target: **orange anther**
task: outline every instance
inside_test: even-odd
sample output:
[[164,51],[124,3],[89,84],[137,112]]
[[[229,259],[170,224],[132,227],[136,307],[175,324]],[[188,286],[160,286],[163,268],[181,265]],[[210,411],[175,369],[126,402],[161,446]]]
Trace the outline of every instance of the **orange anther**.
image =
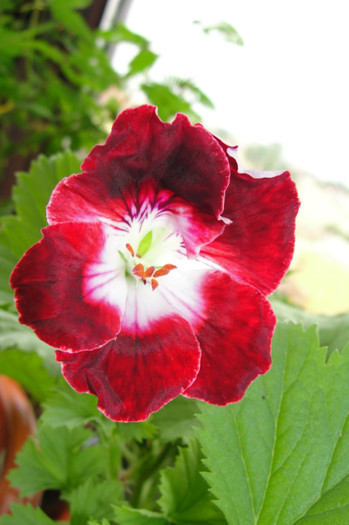
[[168,274],[170,271],[170,270],[163,268],[159,268],[161,269],[156,270],[153,275],[157,278]]
[[144,266],[140,263],[133,268],[132,273],[137,276],[143,279],[145,278],[145,271]]
[[168,269],[169,271],[174,269],[177,268],[175,265],[171,264],[165,264],[163,267],[163,269]]
[[158,277],[163,276],[168,274],[171,270],[176,268],[177,267],[171,264],[166,264],[161,268],[159,269],[154,272],[154,277]]
[[127,250],[131,253],[132,257],[134,257],[135,253],[134,255],[134,251],[132,247],[128,242],[126,245]]
[[157,280],[156,279],[152,279],[151,282],[152,289],[153,291],[157,288],[159,284]]
[[148,278],[152,276],[155,269],[155,267],[153,266],[151,266],[145,270],[144,275],[145,278]]

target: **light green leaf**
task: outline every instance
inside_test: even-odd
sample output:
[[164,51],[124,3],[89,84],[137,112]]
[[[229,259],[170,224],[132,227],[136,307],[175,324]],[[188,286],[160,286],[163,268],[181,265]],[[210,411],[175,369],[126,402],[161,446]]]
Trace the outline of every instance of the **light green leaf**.
[[349,524],[349,493],[347,489],[349,470],[349,347],[344,348],[342,355],[334,351],[326,364],[326,348],[319,348],[315,326],[303,331],[301,326],[285,323],[277,326],[273,341],[273,365],[268,373],[260,377],[250,386],[241,402],[224,407],[216,407],[201,403],[202,413],[199,418],[204,428],[197,431],[206,458],[205,462],[210,472],[204,474],[229,524],[254,525],[292,525],[302,518],[301,523],[315,523],[309,517],[317,515],[317,523],[323,524],[329,512],[335,509],[341,520],[333,523]]
[[203,28],[204,33],[208,34],[212,32],[218,32],[224,37],[227,42],[236,44],[237,45],[243,45],[243,40],[237,31],[232,25],[224,21],[219,22],[219,23],[209,26]]
[[114,507],[114,514],[117,521],[118,525],[171,525],[164,517],[157,513],[141,509],[135,509],[124,506],[120,507]]
[[140,51],[133,59],[129,64],[129,70],[127,74],[127,78],[131,76],[144,71],[153,65],[153,64],[158,57],[158,55],[147,49],[141,49]]
[[193,440],[190,444],[188,448],[180,448],[179,456],[177,457],[174,468],[169,467],[161,471],[161,475],[160,488],[161,496],[158,502],[163,512],[170,522],[180,525],[188,525],[204,523],[208,525],[214,525],[225,524],[226,522],[220,510],[212,503],[207,484],[199,472],[203,470],[201,462],[201,454],[199,446],[197,442]]
[[111,518],[113,514],[112,504],[116,504],[121,498],[121,483],[115,480],[107,480],[99,482],[89,479],[86,483],[82,485],[70,494],[69,499],[69,506],[71,514],[71,518],[70,525],[86,525],[89,519],[99,520],[105,518]]
[[180,96],[174,93],[172,89],[165,84],[162,84],[153,82],[146,84],[142,84],[141,88],[147,96],[150,102],[157,106],[159,115],[160,118],[165,121],[171,118],[178,112],[184,113],[190,116],[194,119],[199,120],[199,116],[193,111],[190,104]]
[[341,351],[349,342],[349,312],[332,316],[312,313],[295,306],[289,305],[273,297],[271,302],[278,320],[283,321],[292,321],[295,323],[302,323],[305,328],[315,324],[318,325],[318,329],[320,345],[327,346],[330,354],[335,349]]
[[12,470],[8,476],[12,484],[21,489],[21,498],[45,489],[54,489],[61,490],[63,494],[71,492],[91,477],[106,471],[106,453],[101,445],[87,446],[87,441],[92,437],[92,432],[83,428],[75,428],[71,430],[66,427],[59,427],[39,426],[36,438],[29,439],[17,456],[16,463],[19,467]]
[[149,45],[149,41],[142,36],[131,31],[122,24],[118,23],[115,27],[107,31],[97,30],[95,35],[99,36],[109,43],[128,42],[136,45],[141,48],[145,48]]
[[43,367],[43,361],[36,352],[27,353],[20,350],[10,349],[0,351],[0,374],[8,376],[15,380],[28,392],[32,395],[35,400],[42,401],[47,398],[56,382],[47,369]]
[[21,505],[16,503],[12,503],[11,506],[12,515],[4,515],[0,517],[0,525],[53,525],[57,522],[52,521],[40,508],[35,508],[29,504],[25,505]]
[[54,378],[60,376],[60,366],[55,360],[55,355],[52,347],[38,339],[34,332],[28,327],[19,323],[17,314],[0,308],[0,351],[3,350],[16,348],[28,352],[35,352],[42,358],[44,366]]

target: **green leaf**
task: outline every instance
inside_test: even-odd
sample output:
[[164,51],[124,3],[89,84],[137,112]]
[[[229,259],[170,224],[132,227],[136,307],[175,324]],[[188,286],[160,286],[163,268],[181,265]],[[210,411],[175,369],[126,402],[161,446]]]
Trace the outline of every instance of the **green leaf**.
[[227,42],[236,44],[237,45],[243,45],[243,40],[235,28],[227,22],[223,21],[216,24],[209,26],[203,28],[204,33],[208,34],[212,32],[212,31],[220,33],[224,37]]
[[12,192],[17,216],[0,217],[0,304],[5,304],[13,301],[13,293],[10,288],[9,283],[10,275],[15,264],[27,249],[41,238],[41,229],[47,225],[46,218],[46,207],[53,189],[62,178],[80,171],[79,166],[80,162],[76,156],[69,152],[65,152],[49,158],[42,156],[32,163],[28,173],[21,172],[17,174],[17,184]]
[[114,507],[114,514],[117,521],[118,525],[170,525],[168,521],[164,517],[157,513],[141,509],[135,509],[124,506],[120,507]]
[[179,396],[165,406],[159,411],[155,413],[151,416],[151,422],[159,431],[159,438],[161,442],[166,442],[175,441],[178,439],[182,439],[185,441],[189,441],[192,436],[195,429],[198,425],[198,421],[195,416],[199,411],[198,404],[196,400]]
[[105,518],[111,518],[113,514],[112,504],[116,504],[121,498],[121,484],[115,480],[107,480],[97,483],[90,478],[86,483],[82,485],[70,494],[69,499],[69,505],[71,516],[70,525],[85,525],[91,519],[99,520]]
[[207,484],[199,472],[203,470],[201,462],[201,454],[199,446],[197,442],[193,440],[188,448],[180,448],[179,456],[177,457],[174,468],[168,467],[161,472],[161,477],[160,486],[161,496],[158,502],[163,512],[170,522],[180,525],[188,525],[204,523],[208,525],[216,525],[226,523],[221,511],[212,503]]
[[21,497],[28,496],[42,490],[49,489],[61,490],[63,494],[71,492],[91,477],[106,471],[106,453],[102,446],[98,445],[91,446],[87,443],[93,432],[83,428],[75,428],[71,430],[66,427],[52,427],[40,425],[38,431],[37,436],[28,440],[17,456],[16,463],[19,466],[10,472],[9,477],[11,484],[21,489]]
[[56,377],[60,376],[60,366],[55,360],[55,355],[52,347],[38,339],[34,332],[28,327],[19,323],[17,314],[0,308],[0,350],[12,349],[16,348],[28,352],[35,352],[42,358],[44,367],[48,370],[51,376]]
[[53,525],[57,522],[52,521],[40,508],[35,508],[29,504],[25,505],[21,505],[16,503],[11,503],[11,509],[12,515],[4,515],[0,517],[0,525]]
[[142,49],[133,59],[129,64],[129,70],[126,76],[129,77],[136,74],[144,71],[153,65],[153,64],[158,57],[158,55],[147,49]]
[[138,247],[136,251],[139,256],[142,257],[147,253],[151,245],[152,239],[152,231],[150,230],[142,239],[140,242]]
[[157,431],[156,427],[149,421],[143,421],[145,422],[129,423],[118,423],[118,430],[120,434],[124,437],[126,441],[135,440],[141,443],[145,439],[152,439],[156,435]]
[[[102,521],[90,520],[88,520],[87,525],[110,525],[110,521],[109,521],[104,518],[103,517]],[[114,525],[114,521],[113,524]]]
[[153,82],[146,84],[142,84],[141,88],[147,96],[150,102],[157,106],[159,115],[162,120],[168,120],[178,112],[184,113],[198,120],[199,116],[192,110],[191,105],[180,96],[175,94],[169,86]]
[[78,393],[65,383],[60,385],[60,388],[54,391],[50,397],[44,404],[44,412],[41,417],[41,421],[45,424],[55,427],[66,426],[71,429],[78,427],[83,427],[88,423],[94,420],[104,417],[97,409],[97,398],[90,394]]
[[[92,40],[93,32],[89,28],[85,21],[80,14],[73,10],[75,9],[77,2],[73,6],[71,0],[50,0],[49,4],[48,4],[52,14],[52,17],[62,23],[65,28],[69,30],[75,35],[88,40]],[[82,5],[86,4],[86,2],[83,2]]]
[[131,31],[122,24],[118,23],[115,27],[107,31],[97,30],[96,34],[105,40],[106,42],[111,43],[126,42],[134,44],[141,48],[146,48],[149,44],[148,40],[142,36]]
[[47,398],[56,382],[43,365],[43,360],[35,352],[27,353],[20,350],[9,349],[0,351],[0,374],[8,376],[14,379],[28,392],[32,395],[35,400],[42,401]]
[[349,493],[347,489],[349,470],[349,346],[344,349],[342,355],[334,351],[326,363],[326,348],[319,348],[316,328],[312,327],[303,332],[302,326],[284,323],[277,326],[273,341],[273,365],[268,373],[260,377],[250,386],[241,402],[224,407],[214,407],[207,404],[200,404],[202,413],[199,418],[204,428],[197,431],[209,472],[204,474],[229,524],[257,525],[292,524],[303,518],[304,523],[311,523],[310,516],[317,514],[317,523],[322,524],[332,509],[342,516],[338,523],[344,524],[349,522]]

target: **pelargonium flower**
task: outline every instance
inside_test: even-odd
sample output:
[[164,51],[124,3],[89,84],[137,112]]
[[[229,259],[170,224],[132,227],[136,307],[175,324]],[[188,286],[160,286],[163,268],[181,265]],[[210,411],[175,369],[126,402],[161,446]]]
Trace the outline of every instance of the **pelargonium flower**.
[[192,126],[185,115],[179,113],[171,124],[162,122],[151,105],[125,111],[118,116],[104,145],[95,146],[81,166],[83,172],[63,179],[52,193],[47,209],[48,226],[42,230],[43,238],[26,252],[12,273],[11,280],[21,321],[33,328],[40,339],[54,347],[65,378],[76,391],[94,393],[98,398],[98,407],[109,418],[120,421],[141,421],[180,394],[220,405],[240,400],[251,381],[271,366],[270,348],[275,318],[266,296],[274,290],[287,270],[293,253],[295,217],[299,206],[295,187],[288,172],[258,173],[240,169],[235,149],[226,145],[198,124]]

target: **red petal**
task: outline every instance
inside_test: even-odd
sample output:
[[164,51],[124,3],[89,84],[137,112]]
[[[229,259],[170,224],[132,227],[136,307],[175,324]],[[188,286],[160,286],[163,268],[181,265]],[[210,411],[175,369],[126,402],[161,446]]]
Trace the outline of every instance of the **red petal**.
[[197,328],[197,336],[202,352],[201,366],[197,378],[184,395],[200,399],[214,404],[221,405],[240,400],[249,384],[260,374],[265,373],[269,368],[271,363],[270,352],[271,340],[275,324],[275,317],[267,300],[255,289],[247,285],[235,282],[226,274],[215,272],[208,277],[203,291],[206,302],[206,318],[204,323]]
[[99,223],[66,223],[43,228],[43,239],[27,251],[14,270],[11,276],[11,286],[16,289],[15,296],[21,323],[26,324],[33,328],[40,339],[57,348],[74,350],[95,348],[114,338],[120,329],[120,314],[118,308],[105,302],[95,304],[89,303],[84,295],[83,276],[86,265],[97,260],[105,244],[105,233],[103,225]]
[[72,387],[79,392],[90,392],[98,397],[98,407],[109,418],[118,421],[137,421],[144,420],[153,412],[158,410],[165,404],[184,391],[194,380],[198,372],[200,359],[200,349],[189,324],[178,316],[161,320],[155,324],[150,332],[140,333],[133,335],[120,333],[117,339],[94,351],[71,353],[56,351],[57,360],[61,361],[63,374]]
[[[72,220],[81,220],[82,215],[86,216],[85,220],[92,220],[87,216],[102,216],[107,217],[124,216],[120,199],[126,201],[128,192],[143,179],[150,176],[154,181],[156,186],[160,185],[212,216],[218,218],[223,208],[224,193],[229,181],[230,174],[228,161],[224,152],[214,137],[200,125],[192,126],[186,116],[179,114],[172,124],[162,122],[156,114],[156,108],[151,106],[142,106],[138,108],[126,110],[119,115],[105,144],[94,147],[82,165],[82,169],[89,173],[73,176],[61,182],[52,196],[48,210],[48,219],[50,223]],[[70,202],[70,207],[65,206],[68,198]],[[116,201],[116,208],[111,204]]]
[[[277,286],[287,270],[291,261],[294,248],[295,226],[295,220],[299,207],[299,203],[295,185],[292,181],[288,172],[271,178],[255,178],[245,173],[238,173],[235,169],[237,165],[235,159],[231,158],[231,181],[226,193],[225,209],[222,216],[229,218],[233,222],[226,226],[223,234],[210,244],[202,249],[201,255],[213,260],[222,266],[235,278],[255,286],[265,294],[271,293]],[[269,177],[271,173],[265,173]]]

